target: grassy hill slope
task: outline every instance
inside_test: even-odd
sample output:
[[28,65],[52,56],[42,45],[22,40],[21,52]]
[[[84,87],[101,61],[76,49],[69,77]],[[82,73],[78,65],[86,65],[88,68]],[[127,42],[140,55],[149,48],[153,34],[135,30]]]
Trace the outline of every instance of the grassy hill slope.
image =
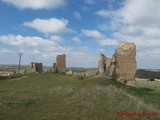
[[[115,81],[107,80],[104,78],[91,78],[80,80],[63,74],[45,73],[43,74],[37,74],[29,75],[27,78],[21,79],[4,80],[0,81],[0,119],[7,120],[125,120],[123,119],[130,120],[159,120],[160,116],[160,93],[159,89],[143,88],[140,84],[136,87],[131,87],[118,83]],[[117,112],[126,112],[124,113],[132,112],[143,113],[154,112],[158,114],[158,115],[154,117],[125,117],[117,116]]]

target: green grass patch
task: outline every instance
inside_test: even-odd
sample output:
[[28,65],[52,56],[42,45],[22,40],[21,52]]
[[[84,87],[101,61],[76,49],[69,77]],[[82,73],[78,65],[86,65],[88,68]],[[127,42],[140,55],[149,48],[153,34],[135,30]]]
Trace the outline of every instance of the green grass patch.
[[[160,86],[160,83],[155,81],[142,81],[142,80],[137,82],[137,85],[133,87],[134,86],[128,86],[124,84],[118,82],[114,80],[106,80],[108,81],[103,81],[102,80],[101,85],[113,85],[124,90],[128,93],[135,96],[140,98],[144,100],[144,102],[148,103],[146,104],[150,103],[154,104],[156,106],[160,109],[160,92],[158,88],[158,91],[154,85],[151,86],[150,84],[154,82],[156,82],[154,83],[159,85],[156,85],[157,87]],[[144,85],[145,82],[145,87]],[[149,85],[146,85],[147,84]]]
[[[160,92],[151,91],[147,89],[143,89],[131,87],[122,84],[115,81],[107,80],[104,78],[89,78],[81,80],[76,79],[71,76],[63,74],[49,73],[42,74],[34,74],[30,75],[26,78],[18,80],[14,79],[0,81],[0,119],[7,120],[122,120],[126,119],[143,120],[159,120],[159,115],[160,111],[156,107],[152,106],[152,101],[159,105],[159,101],[153,101],[143,95],[150,93],[151,97],[155,97],[151,95],[155,95],[156,100],[158,100],[157,94]],[[156,112],[158,115],[154,117],[123,117],[117,116],[117,112],[121,112],[136,112],[140,113],[145,112]],[[147,100],[150,104],[146,104],[143,100]],[[138,98],[144,98],[142,100]]]

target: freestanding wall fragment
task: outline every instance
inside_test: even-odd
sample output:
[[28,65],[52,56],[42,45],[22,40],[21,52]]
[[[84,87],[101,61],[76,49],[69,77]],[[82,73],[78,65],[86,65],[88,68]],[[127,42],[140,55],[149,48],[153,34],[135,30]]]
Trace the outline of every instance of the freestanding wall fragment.
[[116,50],[115,53],[115,57],[116,61],[115,66],[115,78],[116,80],[127,84],[131,84],[135,83],[135,79],[134,76],[135,78],[136,68],[136,47],[134,43],[126,42],[122,42]]
[[105,55],[101,54],[100,53],[99,60],[98,73],[100,74],[104,73],[106,74],[108,79],[114,79],[123,83],[130,84],[128,85],[132,85],[136,82],[134,76],[135,78],[136,68],[136,47],[134,43],[126,42],[122,42],[118,47],[115,52],[115,54],[113,54],[112,58],[107,58]]
[[56,61],[56,66],[57,72],[61,72],[59,73],[64,72],[65,72],[66,68],[66,58],[65,54],[61,54],[63,55],[58,55]]
[[103,54],[102,53],[99,55],[98,68],[98,74],[100,74],[105,73],[106,69],[106,63],[107,57]]
[[43,68],[43,64],[42,63],[38,63],[32,62],[30,66],[30,69],[31,73],[42,73]]
[[108,79],[115,79],[115,70],[116,66],[115,62],[116,64],[115,54],[113,54],[112,58],[108,58],[106,61],[106,72]]
[[57,65],[58,64],[54,63],[53,64],[52,72],[57,72]]
[[115,71],[115,61],[116,63],[115,59],[115,55],[112,56],[112,58],[107,58],[104,54],[100,53],[99,57],[98,66],[98,74],[103,74],[107,75],[107,78],[110,79],[115,78],[113,76],[115,75],[113,75]]

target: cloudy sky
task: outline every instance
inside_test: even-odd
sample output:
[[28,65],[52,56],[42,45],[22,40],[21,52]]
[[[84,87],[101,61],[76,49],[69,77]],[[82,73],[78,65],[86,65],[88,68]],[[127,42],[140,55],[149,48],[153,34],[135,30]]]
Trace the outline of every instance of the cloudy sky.
[[135,42],[137,49],[137,64],[138,68],[160,68],[160,0],[0,0],[0,64],[18,64],[18,52],[23,52],[22,60],[22,64],[29,64],[33,61],[41,62],[45,65],[52,66],[53,63],[57,55],[65,53],[67,57],[67,67],[97,67],[98,59],[98,54],[102,52],[108,57],[111,57],[119,43],[123,41],[128,41]]

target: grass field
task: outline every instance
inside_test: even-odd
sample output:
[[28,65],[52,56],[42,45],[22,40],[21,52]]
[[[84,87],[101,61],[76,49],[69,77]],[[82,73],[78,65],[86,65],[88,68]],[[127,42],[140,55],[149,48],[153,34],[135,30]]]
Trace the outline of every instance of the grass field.
[[[104,78],[89,78],[81,80],[68,76],[64,74],[45,73],[43,74],[34,74],[22,79],[18,79],[2,80],[0,82],[0,120],[160,120],[160,82],[151,84],[147,81],[138,81],[136,87],[132,87],[124,85],[115,81],[107,80]],[[117,116],[117,112],[126,112],[124,113],[132,112],[143,113],[154,112],[158,114],[153,117],[129,117],[131,116],[125,117]]]
[[160,81],[153,81],[141,80],[137,80],[137,87],[140,87],[149,88],[153,90],[158,91],[160,92]]

